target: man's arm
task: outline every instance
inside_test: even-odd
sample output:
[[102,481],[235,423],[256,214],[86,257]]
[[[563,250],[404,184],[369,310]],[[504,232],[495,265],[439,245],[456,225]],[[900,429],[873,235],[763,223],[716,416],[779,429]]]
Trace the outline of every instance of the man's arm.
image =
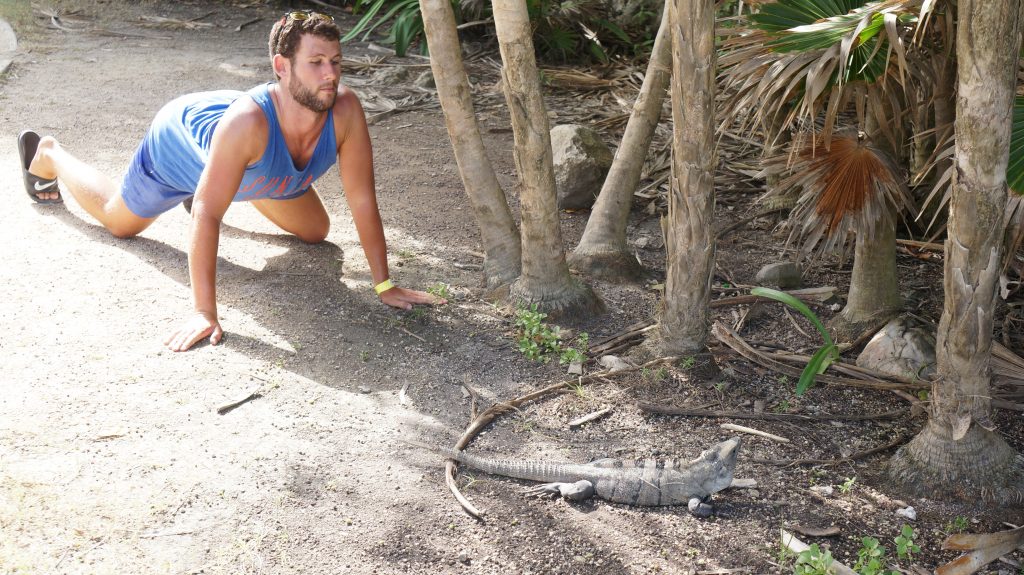
[[[334,106],[339,168],[344,191],[370,270],[374,286],[389,279],[389,273],[386,242],[375,193],[372,148],[363,110],[356,94],[346,87],[339,86],[338,100]],[[379,294],[381,301],[391,306],[410,310],[415,303],[441,304],[446,301],[424,292],[394,287]]]
[[254,116],[245,104],[227,111],[215,130],[207,163],[199,181],[193,205],[189,247],[189,270],[193,294],[194,314],[174,331],[164,342],[172,351],[184,351],[209,335],[211,344],[216,345],[222,338],[223,332],[218,319],[216,299],[216,265],[221,221],[239,186],[246,168],[256,157],[253,149],[261,141],[259,120],[263,116]]

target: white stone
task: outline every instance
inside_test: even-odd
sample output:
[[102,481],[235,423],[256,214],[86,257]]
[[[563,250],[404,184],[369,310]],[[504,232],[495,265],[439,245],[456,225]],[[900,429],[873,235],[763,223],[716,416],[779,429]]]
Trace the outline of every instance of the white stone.
[[624,370],[632,367],[631,365],[618,357],[613,355],[604,355],[599,360],[599,364],[607,370],[613,372]]
[[901,316],[891,321],[871,339],[857,358],[856,362],[858,366],[897,376],[911,378],[926,378],[934,374],[936,361],[934,328],[926,325],[912,316]]
[[909,507],[897,509],[896,514],[903,517],[904,517],[910,520],[916,520],[916,510],[911,506],[907,506]]

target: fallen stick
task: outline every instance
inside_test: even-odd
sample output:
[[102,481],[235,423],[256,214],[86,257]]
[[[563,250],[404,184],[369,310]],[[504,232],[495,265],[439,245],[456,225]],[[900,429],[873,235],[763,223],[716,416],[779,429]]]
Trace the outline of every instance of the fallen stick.
[[790,443],[789,439],[751,428],[729,423],[720,424],[720,428],[728,430],[762,437],[783,443]]
[[243,395],[236,398],[216,408],[216,412],[221,415],[223,415],[243,404],[251,400],[261,397],[260,391],[261,387],[258,386],[248,391]]
[[702,408],[681,408],[638,402],[637,407],[647,413],[669,415],[739,419],[789,421],[860,421],[890,419],[897,419],[907,414],[907,409],[899,409],[887,412],[875,414],[821,414],[815,415],[805,414],[710,410]]
[[256,23],[262,20],[260,16],[239,24],[234,30],[236,32],[240,32],[244,28],[249,25]]
[[[794,553],[798,554],[809,549],[809,546],[798,539],[794,535],[781,528],[782,545]],[[834,560],[829,571],[837,575],[858,575],[851,569],[838,561]]]
[[[711,330],[713,335],[721,342],[742,356],[773,371],[793,377],[801,377],[802,369],[779,362],[754,349],[733,331],[719,322],[715,322]],[[850,387],[885,390],[915,390],[930,387],[930,383],[922,382],[918,384],[898,383],[874,378],[868,379],[854,379],[823,374],[819,374],[815,378],[816,383],[825,383]]]
[[852,461],[859,459],[890,449],[907,441],[910,436],[899,436],[894,440],[887,444],[859,452],[846,457],[834,459],[805,459],[783,460],[755,459],[748,459],[751,463],[769,464],[781,466],[804,465],[809,464],[830,465]]
[[606,407],[606,408],[587,414],[571,421],[567,424],[571,428],[579,427],[584,424],[595,420],[606,415],[612,411],[612,407]]

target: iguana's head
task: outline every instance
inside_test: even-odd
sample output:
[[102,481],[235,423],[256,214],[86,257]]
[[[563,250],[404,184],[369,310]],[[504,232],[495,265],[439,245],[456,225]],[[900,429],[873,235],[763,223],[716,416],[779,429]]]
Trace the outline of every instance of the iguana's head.
[[706,468],[706,473],[702,473],[703,479],[702,486],[709,495],[722,490],[731,484],[739,450],[741,445],[741,440],[738,436],[721,442],[702,452],[697,460],[697,464]]

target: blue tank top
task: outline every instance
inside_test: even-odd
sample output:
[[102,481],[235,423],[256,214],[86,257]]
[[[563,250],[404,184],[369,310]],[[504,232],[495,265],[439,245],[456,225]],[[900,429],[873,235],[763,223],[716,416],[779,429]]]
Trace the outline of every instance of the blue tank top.
[[257,162],[247,167],[233,201],[245,201],[268,198],[285,199],[296,197],[305,192],[311,184],[331,167],[338,157],[332,110],[328,110],[328,116],[313,154],[306,166],[300,169],[295,166],[284,139],[267,83],[245,92],[224,90],[191,94],[180,97],[165,105],[158,113],[144,143],[151,160],[152,176],[170,188],[189,194],[195,193],[200,176],[208,159],[213,133],[228,107],[240,97],[248,96],[260,106],[268,121],[268,141],[262,156]]

